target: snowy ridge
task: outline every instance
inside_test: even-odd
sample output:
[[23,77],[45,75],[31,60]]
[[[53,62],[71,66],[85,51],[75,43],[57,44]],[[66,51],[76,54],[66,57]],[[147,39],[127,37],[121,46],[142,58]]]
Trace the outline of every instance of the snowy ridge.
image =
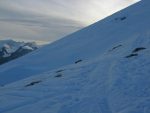
[[17,42],[12,40],[0,40],[0,49],[4,49],[2,48],[6,49],[6,53],[5,51],[4,56],[5,58],[5,54],[7,56],[8,55],[9,56],[14,52],[21,46],[19,45],[23,45],[25,43],[21,42]]
[[21,47],[23,47],[25,49],[30,49],[35,50],[33,49],[38,48],[38,44],[37,46],[36,43],[32,42],[27,42],[29,43],[23,42],[19,42],[12,40],[0,40],[0,49],[6,48],[6,52],[8,53],[5,53],[10,55],[16,51]]
[[27,42],[29,43],[23,42],[17,42],[13,40],[0,40],[0,65],[15,59],[24,55],[37,49],[38,47],[36,43],[32,42]]

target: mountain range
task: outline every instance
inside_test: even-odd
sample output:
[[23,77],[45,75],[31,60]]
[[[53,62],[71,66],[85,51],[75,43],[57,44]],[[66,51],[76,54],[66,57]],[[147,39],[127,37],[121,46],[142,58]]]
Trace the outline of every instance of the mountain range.
[[28,53],[29,53],[37,49],[38,49],[38,45],[34,42],[19,42],[12,40],[0,40],[0,65],[15,59],[25,55]]

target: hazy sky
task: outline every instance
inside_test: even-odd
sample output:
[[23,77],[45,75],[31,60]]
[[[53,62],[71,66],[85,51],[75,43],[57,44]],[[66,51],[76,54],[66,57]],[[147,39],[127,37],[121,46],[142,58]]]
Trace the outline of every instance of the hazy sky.
[[139,0],[0,0],[0,39],[5,39],[10,38],[20,40],[34,40],[44,42],[49,42],[53,41],[73,32],[93,23],[119,10]]

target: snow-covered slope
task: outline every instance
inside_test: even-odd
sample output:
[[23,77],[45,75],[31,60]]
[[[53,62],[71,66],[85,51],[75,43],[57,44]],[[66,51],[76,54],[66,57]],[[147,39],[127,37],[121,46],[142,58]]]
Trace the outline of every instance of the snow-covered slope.
[[[150,0],[144,0],[136,4],[105,19],[78,32],[64,38],[36,51],[36,52],[14,61],[0,67],[0,82],[8,85],[0,87],[0,113],[150,113],[150,40]],[[21,80],[23,78],[27,79]]]
[[150,9],[149,11],[150,4],[148,0],[145,0],[137,4],[127,8],[107,18],[88,27],[80,31],[70,35],[47,46],[31,54],[7,64],[2,66],[0,66],[0,83],[3,84],[7,84],[27,77],[30,76],[50,70],[55,69],[62,66],[72,64],[78,60],[82,59],[85,62],[98,56],[98,55],[102,55],[108,50],[116,46],[121,44],[125,41],[131,39],[135,40],[133,39],[145,40],[145,38],[150,36],[150,25],[148,24],[150,19]]
[[[24,80],[14,83],[4,87],[0,87],[0,113],[150,113],[150,75],[149,77],[150,69],[150,44],[147,44],[147,42],[150,38],[145,38],[148,40],[142,41],[137,39],[124,42],[122,48],[121,46],[113,50],[106,52],[104,56],[99,56],[95,59],[87,62],[82,62],[62,67],[58,69],[49,71],[39,75],[33,76]],[[132,45],[135,45],[142,48],[137,48]],[[142,49],[143,44],[146,49]],[[135,56],[132,54],[138,54]]]

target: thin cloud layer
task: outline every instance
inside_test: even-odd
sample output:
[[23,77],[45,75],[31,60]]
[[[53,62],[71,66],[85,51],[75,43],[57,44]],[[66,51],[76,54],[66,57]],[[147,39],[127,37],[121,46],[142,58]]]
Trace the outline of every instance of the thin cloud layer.
[[53,41],[58,39],[64,36],[82,28],[99,20],[125,7],[131,4],[136,2],[138,0],[1,0],[0,3],[0,39],[8,38],[12,38],[20,40],[33,40],[46,42],[49,41]]

